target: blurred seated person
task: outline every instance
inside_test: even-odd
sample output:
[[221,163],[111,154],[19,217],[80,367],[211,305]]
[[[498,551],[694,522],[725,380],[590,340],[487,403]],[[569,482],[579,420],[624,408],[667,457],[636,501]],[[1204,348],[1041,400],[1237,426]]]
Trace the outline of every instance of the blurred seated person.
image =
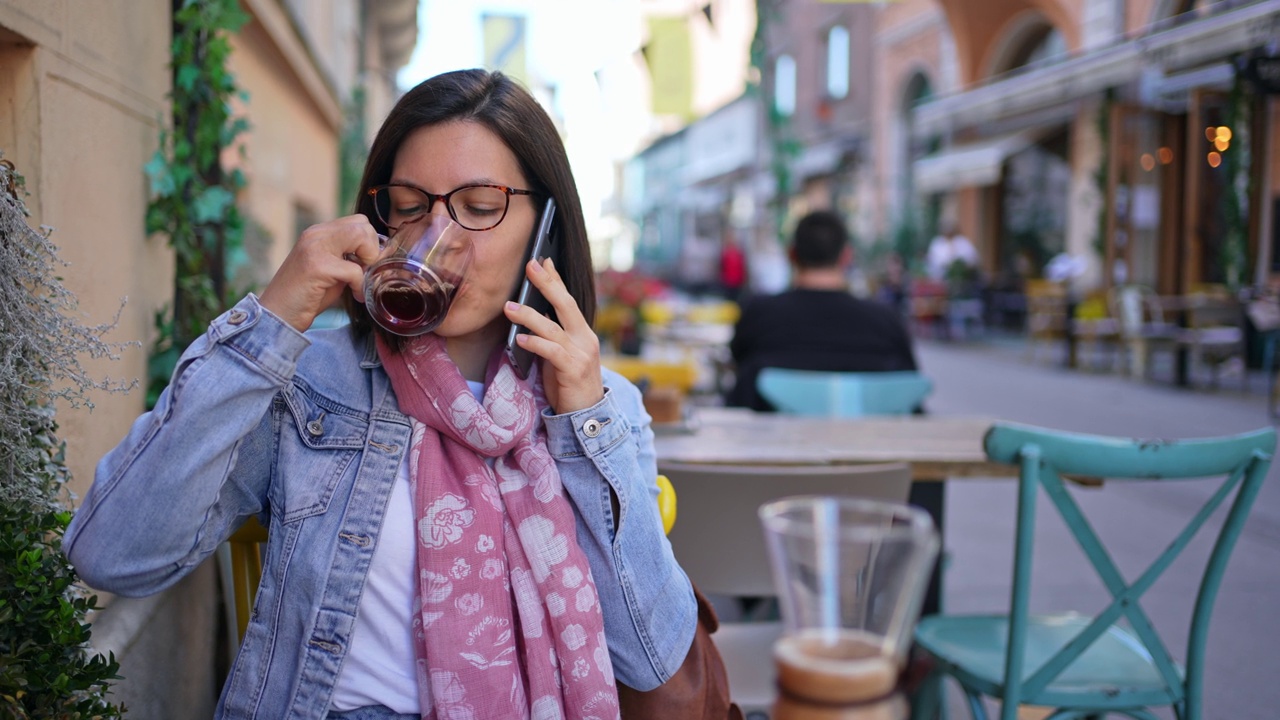
[[908,332],[896,311],[877,301],[857,299],[849,292],[847,275],[854,259],[845,223],[833,212],[818,211],[801,218],[795,230],[789,252],[793,272],[791,288],[776,295],[754,297],[745,303],[729,347],[736,367],[736,381],[726,398],[726,405],[769,411],[775,409],[756,392],[756,378],[763,367],[832,371],[903,371],[917,368]]
[[879,280],[874,297],[878,301],[894,309],[901,316],[905,318],[908,311],[909,290],[905,265],[900,255],[896,252],[890,254],[887,259],[884,270]]
[[958,272],[953,266],[960,262],[964,268],[976,271],[979,261],[977,250],[969,239],[961,233],[954,222],[949,222],[940,234],[932,239],[928,248],[925,261],[926,270],[930,278],[940,281],[949,280]]

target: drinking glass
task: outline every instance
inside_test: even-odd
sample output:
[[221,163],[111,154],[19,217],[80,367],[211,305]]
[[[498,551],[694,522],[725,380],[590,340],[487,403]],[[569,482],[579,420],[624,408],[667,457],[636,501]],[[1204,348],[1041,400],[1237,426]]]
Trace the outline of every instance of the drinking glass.
[[428,214],[411,222],[402,223],[383,243],[381,256],[366,270],[364,282],[366,306],[374,321],[389,332],[404,336],[416,336],[432,331],[443,322],[471,264],[474,252],[470,234],[443,215]]
[[847,497],[789,497],[765,504],[760,509],[785,630],[773,649],[780,691],[775,718],[872,718],[889,720],[905,717],[905,702],[897,692],[898,678],[903,669],[940,539],[927,513],[905,505]]

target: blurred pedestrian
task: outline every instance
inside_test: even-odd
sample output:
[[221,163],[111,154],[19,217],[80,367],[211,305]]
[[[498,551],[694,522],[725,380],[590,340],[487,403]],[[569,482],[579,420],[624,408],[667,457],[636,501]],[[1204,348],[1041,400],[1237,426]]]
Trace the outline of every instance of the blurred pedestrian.
[[[942,232],[931,240],[925,259],[926,271],[930,278],[937,281],[945,281],[957,274],[966,274],[977,269],[979,262],[977,250],[969,239],[959,231],[958,225],[952,220],[944,225]],[[955,268],[956,262],[964,266],[960,269]]]
[[720,258],[720,285],[726,299],[735,302],[739,302],[746,280],[746,259],[744,251],[732,233],[728,231],[723,239]]
[[902,256],[895,252],[889,255],[886,261],[884,269],[877,284],[874,299],[894,309],[901,317],[906,318],[907,314],[909,295],[909,285],[905,265]]
[[735,384],[726,397],[726,404],[761,410],[774,409],[756,391],[756,378],[764,367],[833,371],[888,371],[915,370],[916,364],[910,338],[900,315],[878,301],[855,298],[848,289],[848,270],[854,260],[845,223],[833,212],[817,211],[802,218],[795,229],[789,253],[793,269],[792,288],[774,296],[756,296],[745,304],[730,344],[736,375]]

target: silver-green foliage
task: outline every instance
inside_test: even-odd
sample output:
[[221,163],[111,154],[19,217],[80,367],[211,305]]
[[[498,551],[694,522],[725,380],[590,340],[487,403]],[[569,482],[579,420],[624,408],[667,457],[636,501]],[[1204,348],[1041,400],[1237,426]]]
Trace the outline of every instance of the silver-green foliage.
[[50,238],[51,230],[43,227],[38,230],[29,226],[22,181],[9,162],[0,160],[0,278],[0,503],[20,502],[42,504],[54,503],[67,471],[55,457],[61,449],[53,434],[55,401],[64,401],[69,407],[92,406],[88,393],[94,390],[120,391],[132,385],[118,381],[93,379],[82,364],[81,357],[115,359],[123,344],[106,342],[102,337],[115,323],[85,326],[72,315],[77,309],[76,297],[64,286],[58,272],[63,265]]
[[71,317],[77,301],[57,274],[60,263],[48,229],[35,230],[28,223],[21,179],[12,164],[0,159],[0,332],[0,718],[32,720],[78,720],[119,718],[125,709],[108,701],[110,682],[118,678],[118,661],[87,651],[91,626],[85,621],[97,600],[77,584],[77,576],[61,549],[61,538],[72,515],[64,509],[66,480],[65,445],[56,435],[55,404],[61,399],[72,406],[91,405],[87,394],[93,389],[114,390],[129,386],[117,382],[93,380],[79,361],[81,356],[114,358],[121,346],[105,342],[101,336],[115,324],[86,327]]

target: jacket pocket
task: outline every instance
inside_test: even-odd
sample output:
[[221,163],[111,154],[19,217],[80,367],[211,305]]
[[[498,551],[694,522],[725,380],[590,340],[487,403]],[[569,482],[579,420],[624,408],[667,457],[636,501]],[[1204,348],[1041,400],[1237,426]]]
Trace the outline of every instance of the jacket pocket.
[[277,418],[277,434],[280,444],[272,500],[273,506],[282,510],[281,522],[290,523],[325,512],[342,478],[356,466],[368,432],[368,417],[318,395],[303,385],[294,384],[277,396],[274,412]]

